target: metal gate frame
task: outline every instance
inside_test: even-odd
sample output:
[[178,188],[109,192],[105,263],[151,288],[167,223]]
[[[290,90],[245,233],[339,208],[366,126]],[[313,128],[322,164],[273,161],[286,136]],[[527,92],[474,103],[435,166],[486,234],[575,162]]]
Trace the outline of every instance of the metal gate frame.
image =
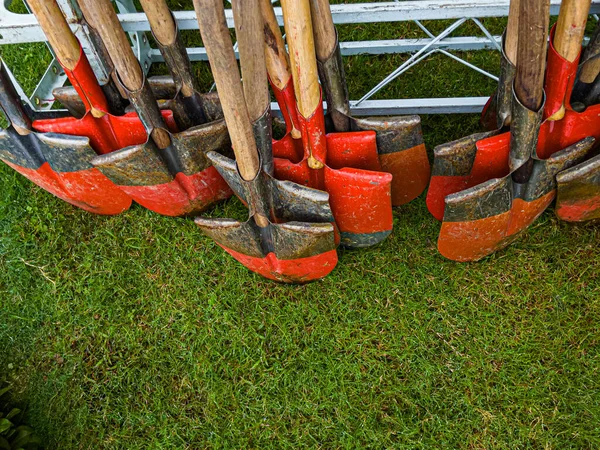
[[[372,100],[371,96],[416,64],[434,54],[442,54],[457,61],[486,76],[497,79],[497,77],[467,62],[451,52],[458,51],[499,50],[500,36],[492,35],[478,19],[492,17],[504,17],[508,15],[509,0],[411,0],[405,1],[332,5],[332,13],[335,24],[347,24],[413,21],[425,32],[428,38],[341,42],[342,55],[373,55],[411,53],[410,57],[360,99],[350,101],[353,114],[361,115],[480,113],[487,97],[462,97]],[[135,12],[133,0],[117,0],[120,20],[124,28],[130,35],[135,52],[145,71],[149,70],[152,63],[164,61],[159,51],[150,47],[144,32],[151,30],[144,14]],[[0,5],[0,45],[21,43],[48,42],[32,14],[15,14],[6,9],[12,0],[1,0]],[[49,109],[52,105],[52,89],[63,85],[66,78],[57,62],[53,60],[30,98],[19,88],[20,96],[36,109]],[[72,0],[58,0],[72,27],[89,57],[95,72],[101,82],[107,81],[107,72],[92,48],[86,28],[79,23],[80,12]],[[181,30],[197,30],[198,25],[194,11],[175,11],[174,15]],[[468,21],[473,21],[486,37],[467,36],[447,37]],[[421,22],[432,20],[453,20],[452,24],[439,34],[433,35]],[[192,61],[207,60],[205,48],[187,48]],[[551,0],[551,15],[558,15],[560,0]],[[600,14],[600,0],[592,0],[591,14]],[[233,29],[233,15],[229,8],[226,13],[228,26]],[[282,24],[281,8],[276,7],[275,11],[278,21]],[[278,106],[273,103],[273,109],[277,112]]]

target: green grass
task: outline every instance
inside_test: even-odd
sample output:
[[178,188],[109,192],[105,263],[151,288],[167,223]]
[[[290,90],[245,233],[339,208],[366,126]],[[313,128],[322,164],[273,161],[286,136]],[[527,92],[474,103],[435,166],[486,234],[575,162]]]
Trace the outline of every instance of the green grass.
[[[327,279],[304,286],[278,285],[250,273],[199,232],[191,220],[161,217],[138,206],[118,217],[96,217],[65,204],[2,164],[0,180],[0,379],[13,385],[12,401],[26,409],[25,420],[44,438],[48,449],[255,448],[576,448],[600,448],[600,282],[600,230],[596,224],[571,225],[558,221],[550,209],[515,244],[478,263],[462,264],[446,261],[435,251],[439,225],[427,212],[423,197],[395,211],[394,233],[384,244],[362,251],[340,251],[340,264]],[[441,56],[411,70],[381,94],[379,98],[490,94],[494,84]],[[346,58],[352,98],[362,94],[407,56]],[[476,116],[428,116],[422,118],[428,148],[478,130]],[[45,65],[43,45],[2,47],[0,51],[29,91]],[[415,27],[393,24],[345,28],[340,33],[355,39],[410,36]],[[213,215],[244,217],[246,209],[233,199],[209,212]],[[496,53],[483,52],[464,55],[493,71],[499,66]],[[205,88],[211,81],[206,63],[193,65]]]

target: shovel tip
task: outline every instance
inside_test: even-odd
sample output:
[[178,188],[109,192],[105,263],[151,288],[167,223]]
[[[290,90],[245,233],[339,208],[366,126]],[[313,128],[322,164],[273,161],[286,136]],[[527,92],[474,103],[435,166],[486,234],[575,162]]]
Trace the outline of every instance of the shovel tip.
[[254,257],[240,253],[222,246],[227,253],[250,270],[268,279],[279,282],[290,284],[303,284],[321,279],[328,275],[333,271],[337,264],[338,259],[336,249],[319,254],[307,257],[288,260],[278,259],[274,253],[270,253],[264,257]]

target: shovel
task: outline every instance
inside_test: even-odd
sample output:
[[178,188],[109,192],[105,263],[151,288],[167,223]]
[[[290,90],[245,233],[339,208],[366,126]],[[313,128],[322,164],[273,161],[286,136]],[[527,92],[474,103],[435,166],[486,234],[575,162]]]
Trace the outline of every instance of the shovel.
[[232,193],[227,184],[211,164],[205,153],[212,150],[221,150],[228,147],[229,141],[225,132],[226,125],[222,121],[220,130],[215,124],[197,126],[183,132],[175,133],[169,132],[142,71],[109,0],[81,0],[80,5],[85,16],[97,19],[94,24],[112,58],[119,81],[142,121],[149,137],[144,144],[132,146],[94,158],[92,163],[110,179],[142,206],[163,215],[178,216],[198,213],[215,203],[230,197]]
[[426,199],[428,209],[435,218],[441,221],[444,217],[445,199],[448,195],[470,188],[490,179],[505,176],[508,170],[506,153],[494,146],[482,145],[482,140],[496,135],[511,123],[512,87],[516,69],[515,65],[517,54],[519,11],[519,0],[511,0],[507,27],[502,39],[501,70],[497,89],[486,105],[481,121],[490,131],[475,134],[438,146],[434,150],[434,159],[431,178]]
[[[106,49],[102,43],[94,28],[88,26],[88,34],[91,44],[109,76],[107,81],[101,88],[105,96],[108,107],[108,112],[117,116],[121,116],[125,114],[125,109],[128,103],[119,90],[114,73],[114,67]],[[52,89],[52,93],[55,100],[57,100],[70,112],[73,117],[82,118],[86,113],[86,105],[81,99],[73,86],[69,85]],[[86,22],[82,18],[80,22]]]
[[[88,137],[91,145],[98,154],[105,154],[132,145],[144,143],[147,138],[146,131],[138,116],[133,113],[122,116],[115,116],[108,113],[108,103],[105,96],[77,39],[71,30],[56,1],[30,0],[28,3],[51,44],[64,71],[85,104],[87,113],[80,119],[69,117],[58,119],[33,121],[33,126],[37,131],[62,133],[71,135]],[[176,127],[169,111],[164,113],[172,127]]]
[[[549,147],[555,146],[557,142],[567,142],[580,136],[588,134],[600,140],[600,107],[598,100],[600,93],[600,83],[597,78],[600,71],[600,27],[597,28],[583,56],[585,60],[580,66],[578,79],[573,87],[573,94],[569,95],[576,69],[576,65],[563,58],[552,45],[550,49],[549,66],[554,65],[563,79],[569,80],[569,84],[565,86],[565,98],[570,98],[571,102],[566,102],[566,112],[562,121],[553,126],[544,137]],[[560,219],[571,222],[582,222],[600,218],[600,155],[596,155],[580,164],[557,174],[557,182],[558,186],[555,212]],[[597,145],[592,154],[598,154]],[[558,80],[549,80],[550,83]]]
[[215,153],[208,153],[211,159],[236,192],[249,207],[250,215],[248,222],[241,223],[232,219],[197,218],[196,222],[200,228],[243,265],[267,278],[288,283],[302,283],[321,278],[331,272],[337,263],[335,236],[327,194],[289,182],[276,181],[272,176],[271,135],[269,101],[264,52],[260,43],[263,26],[258,0],[234,0],[232,4],[244,84],[242,89],[221,0],[194,0],[198,21],[233,144],[236,162]]
[[341,245],[352,248],[367,247],[383,241],[392,231],[391,174],[379,171],[380,165],[376,142],[376,133],[372,131],[337,133],[325,133],[324,116],[315,55],[309,4],[308,0],[282,1],[285,27],[288,39],[299,127],[302,135],[304,153],[300,161],[275,158],[275,178],[291,181],[328,192],[335,221],[341,235]]
[[489,139],[510,150],[508,155],[509,173],[501,178],[492,179],[474,187],[447,197],[443,223],[438,242],[440,253],[450,259],[460,261],[475,261],[509,245],[544,212],[556,195],[556,174],[582,160],[594,144],[594,138],[588,137],[565,149],[555,153],[543,160],[537,148],[538,136],[544,110],[544,93],[543,89],[549,10],[549,0],[520,0],[519,33],[517,53],[517,69],[514,83],[511,132]]
[[27,178],[50,193],[76,206],[93,213],[107,215],[115,215],[127,210],[131,203],[131,199],[106,177],[91,165],[91,160],[96,155],[87,138],[53,133],[37,133],[32,128],[30,118],[24,109],[3,63],[0,59],[0,107],[5,113],[11,124],[7,129],[0,131],[0,159]]
[[371,130],[376,132],[376,142],[380,165],[376,170],[391,173],[393,177],[392,184],[392,205],[397,206],[410,202],[421,194],[427,186],[430,176],[430,167],[424,143],[419,116],[402,116],[379,118],[355,118],[350,115],[349,99],[339,43],[328,0],[310,0],[312,22],[319,75],[328,105],[328,112],[336,132],[343,132]]

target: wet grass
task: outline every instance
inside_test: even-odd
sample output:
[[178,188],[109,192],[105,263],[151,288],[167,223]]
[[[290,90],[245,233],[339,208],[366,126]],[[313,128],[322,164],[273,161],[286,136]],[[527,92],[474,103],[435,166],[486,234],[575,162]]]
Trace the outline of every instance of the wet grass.
[[[48,448],[74,449],[219,448],[343,448],[598,448],[600,444],[600,368],[598,324],[600,320],[600,231],[595,224],[573,226],[558,221],[550,209],[514,245],[478,263],[461,265],[445,260],[435,251],[439,225],[428,214],[423,197],[396,211],[393,235],[382,245],[363,251],[340,251],[340,266],[325,280],[305,286],[285,286],[265,281],[231,259],[187,219],[164,218],[137,206],[119,217],[95,217],[63,203],[2,164],[0,176],[0,378],[13,384],[13,401],[27,408],[26,420],[45,438]],[[415,68],[383,92],[380,98],[491,94],[494,83],[438,56]],[[358,98],[407,56],[357,57],[345,59],[352,98]],[[31,92],[48,59],[43,45],[0,48],[22,84]],[[423,116],[427,148],[479,130],[476,116]],[[414,32],[414,27],[388,24],[341,31],[356,39],[399,38]],[[213,215],[244,217],[245,209],[233,199],[209,212]],[[492,71],[498,70],[498,57],[491,51],[464,55]],[[193,65],[205,89],[212,83],[206,63]]]

